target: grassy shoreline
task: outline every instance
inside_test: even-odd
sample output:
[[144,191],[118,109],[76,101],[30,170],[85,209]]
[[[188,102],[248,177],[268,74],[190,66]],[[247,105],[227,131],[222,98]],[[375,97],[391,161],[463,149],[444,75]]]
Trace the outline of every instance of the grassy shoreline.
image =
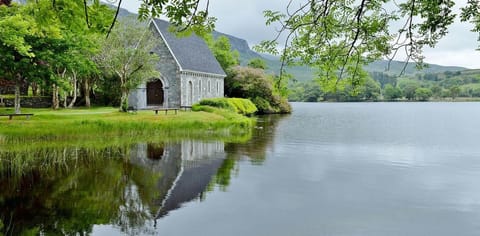
[[[167,115],[163,114],[156,115],[150,110],[140,110],[135,114],[118,112],[117,108],[108,108],[102,107],[89,109],[65,109],[56,111],[49,109],[35,109],[23,108],[21,112],[35,114],[28,120],[24,117],[15,117],[11,120],[6,117],[0,117],[0,144],[23,144],[39,142],[47,146],[49,141],[62,142],[67,143],[81,141],[89,142],[89,140],[98,138],[115,140],[121,138],[145,140],[156,139],[188,138],[197,139],[232,139],[248,135],[255,123],[254,119],[243,116],[230,111],[214,108],[209,112],[179,111],[177,115],[172,112]],[[0,108],[0,114],[13,113],[12,108]]]

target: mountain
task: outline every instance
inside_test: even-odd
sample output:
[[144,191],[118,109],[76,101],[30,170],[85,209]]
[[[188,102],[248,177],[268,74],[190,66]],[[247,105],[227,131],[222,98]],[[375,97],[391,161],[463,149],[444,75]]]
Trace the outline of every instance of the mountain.
[[228,38],[230,42],[232,50],[237,50],[240,54],[240,60],[242,65],[247,65],[248,61],[254,58],[264,58],[260,54],[250,49],[250,48],[246,40],[230,35],[222,33],[217,31],[213,31],[212,34],[214,38],[217,38],[221,36],[224,36]]
[[[240,54],[241,65],[246,65],[248,61],[254,58],[261,58],[266,61],[270,72],[278,74],[281,64],[279,57],[268,54],[261,54],[251,50],[246,40],[227,34],[215,31],[214,33],[214,37],[225,36],[229,39],[233,50],[237,50]],[[399,75],[405,66],[405,62],[399,61],[394,61],[390,62],[386,60],[378,60],[366,66],[365,70],[369,72],[382,72],[393,75]],[[444,66],[433,64],[427,64],[427,66],[421,70],[416,70],[416,63],[408,62],[404,74],[409,75],[433,73],[441,73],[449,71],[454,72],[467,70],[467,68],[454,66]],[[304,66],[293,66],[287,68],[287,72],[293,75],[296,80],[302,81],[311,80],[315,74],[315,69]],[[388,71],[386,69],[390,67]]]

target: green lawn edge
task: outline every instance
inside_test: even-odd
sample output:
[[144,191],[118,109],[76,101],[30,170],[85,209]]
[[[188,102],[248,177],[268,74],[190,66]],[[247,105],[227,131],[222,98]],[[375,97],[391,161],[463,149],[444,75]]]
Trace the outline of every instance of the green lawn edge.
[[[22,108],[22,113],[30,113],[35,114],[28,119],[24,117],[15,117],[11,120],[7,117],[0,117],[0,146],[19,146],[21,147],[28,144],[44,146],[66,144],[90,143],[95,144],[99,138],[101,143],[106,142],[118,143],[125,139],[129,142],[155,140],[159,141],[164,140],[198,139],[205,140],[220,140],[236,142],[247,141],[251,135],[251,129],[255,124],[255,119],[238,114],[227,110],[215,108],[209,109],[209,112],[201,111],[179,111],[176,115],[174,111],[169,111],[166,115],[162,112],[156,115],[154,111],[148,110],[141,110],[135,113],[128,113],[120,112],[115,108],[100,107],[89,109],[63,109],[59,110]],[[9,108],[0,108],[0,114],[10,114],[13,110]]]

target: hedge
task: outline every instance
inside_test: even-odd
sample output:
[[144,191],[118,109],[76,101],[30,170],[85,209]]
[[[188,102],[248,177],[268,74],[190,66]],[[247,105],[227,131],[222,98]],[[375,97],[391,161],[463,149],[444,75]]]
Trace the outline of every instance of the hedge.
[[236,112],[237,113],[245,115],[250,115],[254,114],[257,110],[257,108],[254,103],[252,103],[249,99],[237,98],[212,98],[210,99],[204,99],[199,102],[199,105],[205,106],[209,106],[213,107],[220,108]]

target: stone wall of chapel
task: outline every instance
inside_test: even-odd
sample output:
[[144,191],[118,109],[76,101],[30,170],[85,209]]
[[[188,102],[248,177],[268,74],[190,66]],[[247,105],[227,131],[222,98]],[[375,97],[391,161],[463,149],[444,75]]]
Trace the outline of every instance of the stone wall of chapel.
[[[220,76],[213,75],[201,73],[189,72],[182,72],[181,75],[181,92],[182,90],[181,99],[181,106],[190,106],[195,103],[196,103],[205,98],[213,98],[224,97],[224,78]],[[189,83],[193,84],[192,85],[192,92],[189,91],[190,88]],[[189,98],[192,94],[192,99]]]
[[158,38],[158,44],[153,51],[160,57],[160,61],[157,65],[157,69],[159,70],[164,81],[164,90],[165,102],[164,106],[173,107],[180,107],[180,94],[181,90],[180,85],[180,69],[177,64],[173,56],[165,43],[161,37],[157,30],[152,30],[156,38]]
[[[181,98],[180,94],[181,90],[180,85],[180,69],[177,64],[175,59],[171,53],[168,47],[163,40],[159,32],[153,27],[155,27],[152,23],[151,28],[152,32],[157,40],[157,46],[153,49],[153,53],[159,56],[160,60],[156,67],[161,74],[163,84],[164,94],[164,107],[179,107]],[[139,109],[147,108],[146,93],[146,82],[142,84],[137,88],[131,91],[129,99],[129,106],[135,106]],[[158,79],[160,78],[150,78],[148,81]]]

